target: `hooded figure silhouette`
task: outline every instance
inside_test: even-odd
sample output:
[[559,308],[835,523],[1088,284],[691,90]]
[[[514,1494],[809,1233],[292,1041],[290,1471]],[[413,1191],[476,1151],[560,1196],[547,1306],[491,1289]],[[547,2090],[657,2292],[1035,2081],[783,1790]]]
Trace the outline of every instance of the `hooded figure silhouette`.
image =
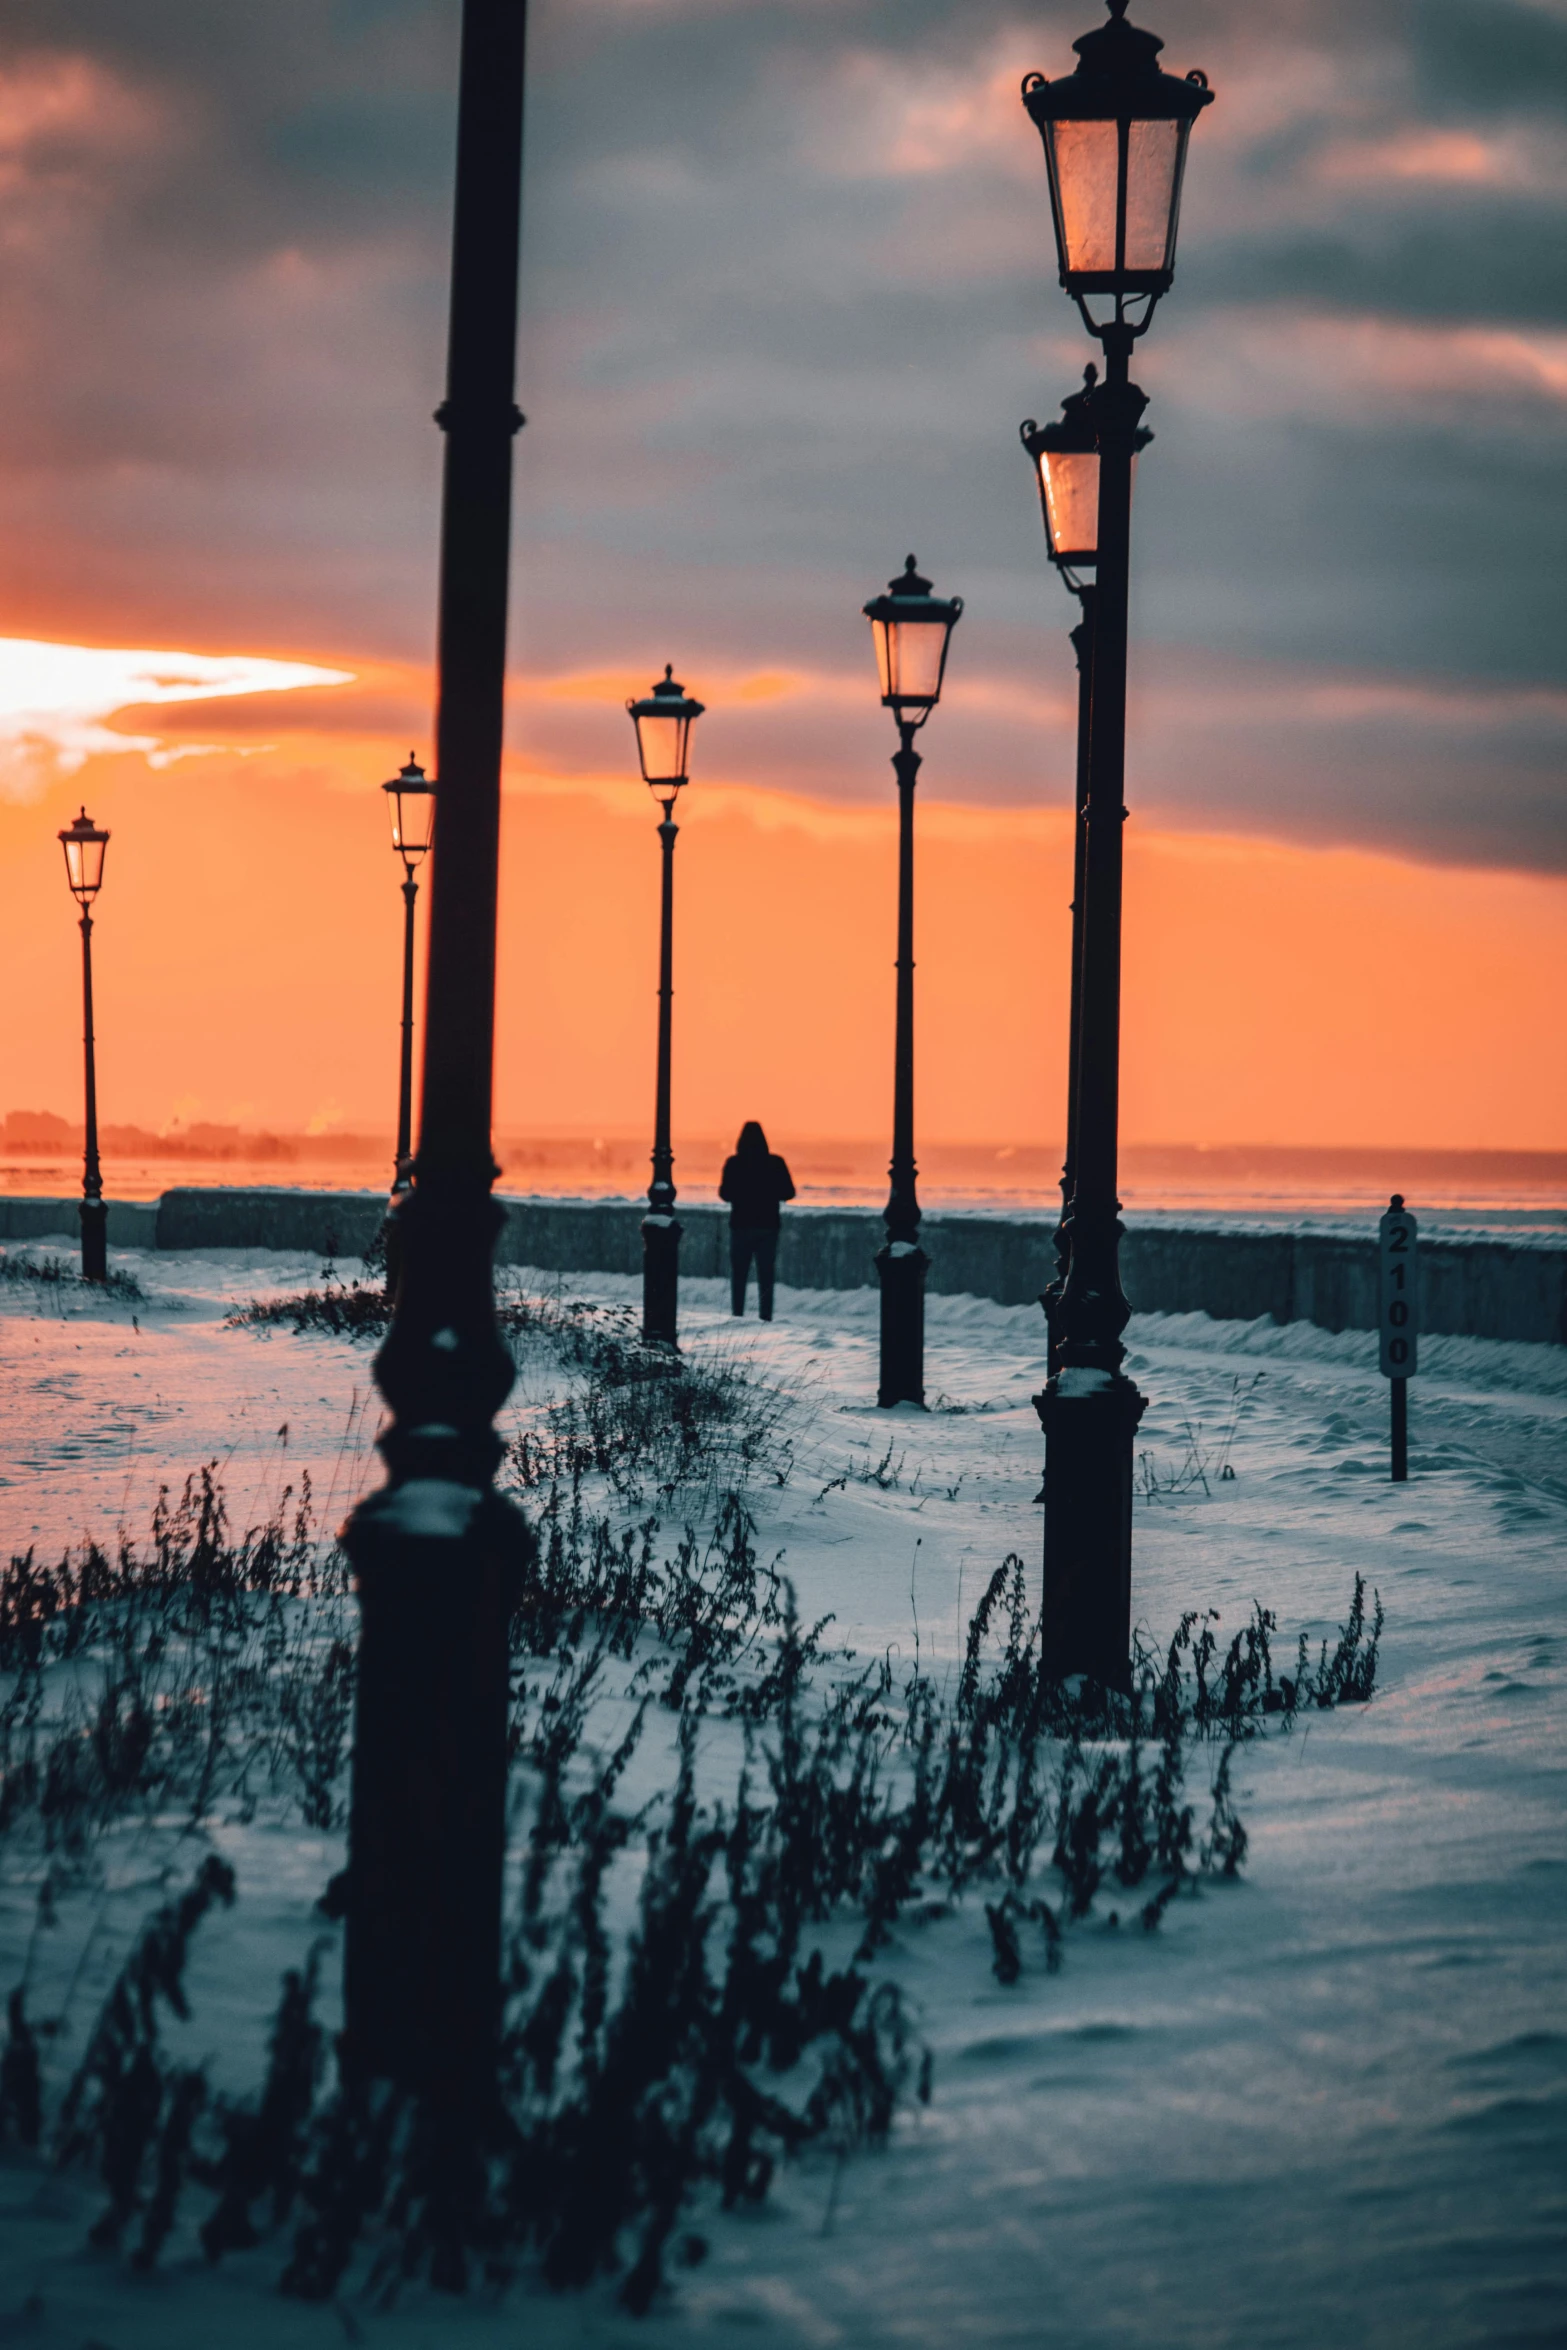
[[795,1186],[784,1158],[771,1152],[761,1124],[749,1120],[742,1128],[734,1153],[725,1161],[718,1195],[731,1209],[732,1313],[744,1316],[749,1272],[753,1260],[756,1268],[760,1319],[773,1319],[775,1261],[781,1220],[781,1203],[795,1197]]

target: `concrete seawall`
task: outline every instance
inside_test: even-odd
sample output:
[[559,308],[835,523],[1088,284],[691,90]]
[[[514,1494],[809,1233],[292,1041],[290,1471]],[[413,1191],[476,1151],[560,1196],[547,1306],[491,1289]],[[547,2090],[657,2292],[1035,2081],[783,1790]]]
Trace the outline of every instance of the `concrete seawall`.
[[[1122,1250],[1123,1283],[1135,1311],[1207,1311],[1216,1318],[1305,1320],[1331,1331],[1375,1327],[1377,1268],[1374,1235],[1239,1231],[1131,1223]],[[386,1209],[383,1194],[184,1187],[153,1202],[112,1202],[109,1211],[110,1246],[174,1251],[227,1246],[347,1257],[364,1253]],[[1423,1329],[1436,1333],[1567,1344],[1567,1245],[1559,1241],[1438,1238],[1422,1241]],[[1033,1302],[1053,1272],[1049,1219],[932,1213],[922,1226],[935,1294],[972,1294],[1010,1305]],[[503,1198],[508,1217],[498,1244],[497,1261],[563,1271],[634,1273],[641,1267],[640,1208],[637,1204]],[[819,1289],[854,1288],[874,1282],[871,1260],[883,1234],[873,1211],[804,1208],[787,1213],[779,1254],[779,1279],[788,1286]],[[713,1206],[681,1207],[683,1270],[716,1277],[727,1272],[727,1215]],[[0,1197],[0,1242],[75,1233],[77,1201]]]

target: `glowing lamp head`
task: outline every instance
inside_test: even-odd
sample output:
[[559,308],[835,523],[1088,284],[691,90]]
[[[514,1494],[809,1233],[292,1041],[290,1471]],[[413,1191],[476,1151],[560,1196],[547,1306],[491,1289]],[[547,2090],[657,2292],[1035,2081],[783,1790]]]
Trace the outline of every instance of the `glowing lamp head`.
[[80,905],[86,910],[101,888],[105,853],[110,837],[108,832],[95,827],[83,808],[72,825],[58,833],[64,852],[70,889]]
[[[1083,390],[1064,399],[1060,418],[1041,425],[1028,418],[1020,428],[1020,438],[1035,467],[1051,560],[1064,571],[1094,569],[1097,559],[1099,456],[1093,405],[1097,369],[1091,364],[1085,370]],[[1154,437],[1147,428],[1139,427],[1135,436],[1132,473],[1135,482],[1136,455]]]
[[401,855],[410,874],[432,846],[437,790],[411,752],[407,763],[400,772],[381,787],[386,795],[394,849]]
[[672,664],[666,664],[664,676],[644,698],[628,700],[626,705],[635,725],[642,778],[657,799],[671,802],[688,780],[690,730],[706,706],[686,694],[684,687],[673,679]]
[[871,623],[883,706],[893,710],[900,724],[922,725],[940,698],[950,636],[963,611],[962,597],[936,598],[930,582],[918,573],[915,556],[908,555],[904,572],[889,582],[887,591],[862,607]]
[[1128,301],[1147,301],[1143,322],[1172,282],[1182,181],[1190,128],[1213,95],[1200,71],[1178,78],[1159,69],[1160,39],[1125,22],[1126,0],[1108,0],[1110,21],[1073,43],[1079,61],[1075,71],[1054,81],[1034,72],[1023,82],[1023,102],[1043,137],[1062,286],[1076,299],[1093,331],[1101,331],[1085,304],[1094,295],[1113,297],[1118,321]]

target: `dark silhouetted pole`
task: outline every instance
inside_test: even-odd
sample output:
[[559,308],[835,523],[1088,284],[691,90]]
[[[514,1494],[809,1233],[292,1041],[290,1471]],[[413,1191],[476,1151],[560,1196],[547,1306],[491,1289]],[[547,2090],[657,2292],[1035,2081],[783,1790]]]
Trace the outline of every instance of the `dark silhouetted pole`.
[[1091,582],[1077,587],[1082,617],[1071,632],[1079,680],[1075,766],[1073,894],[1071,904],[1071,950],[1066,1138],[1061,1180],[1062,1211],[1053,1240],[1058,1276],[1043,1294],[1049,1344],[1049,1368],[1055,1369],[1056,1313],[1070,1262],[1070,1215],[1076,1172],[1078,1105],[1081,1052],[1082,967],[1087,850],[1087,813],[1096,589]]
[[1072,1194],[1065,1227],[1070,1259],[1053,1308],[1051,1377],[1037,1401],[1046,1440],[1042,1661],[1053,1676],[1084,1674],[1114,1689],[1130,1687],[1132,1448],[1145,1401],[1122,1369],[1128,1308],[1119,1276],[1118,1126],[1123,821],[1130,505],[1144,396],[1129,378],[1130,351],[1173,281],[1180,198],[1189,132],[1213,96],[1200,70],[1177,77],[1160,69],[1160,38],[1126,21],[1127,0],[1108,0],[1108,20],[1073,42],[1076,69],[1053,79],[1034,71],[1024,78],[1022,99],[1043,140],[1061,284],[1105,352],[1106,380],[1073,400],[1097,451],[1096,589],[1081,908],[1080,992]]
[[410,870],[400,888],[404,903],[402,1006],[400,1037],[398,1126],[395,1155],[394,1192],[401,1193],[412,1187],[412,1151],[411,1138],[413,1069],[415,905],[418,892],[418,883]]
[[674,821],[674,804],[688,780],[691,729],[705,708],[673,678],[672,664],[666,664],[664,675],[645,696],[627,701],[635,729],[641,773],[663,815],[657,831],[661,847],[661,906],[655,1128],[648,1212],[643,1220],[643,1338],[650,1343],[674,1348],[677,1344],[680,1225],[676,1219],[671,1132],[672,959],[674,852],[679,830]]
[[1144,395],[1127,379],[1130,337],[1106,336],[1107,380],[1093,395],[1099,447],[1099,516],[1090,734],[1080,898],[1082,928],[1073,1185],[1068,1217],[1069,1265],[1055,1305],[1053,1372],[1038,1405],[1046,1437],[1044,1647],[1051,1671],[1086,1674],[1112,1687],[1128,1684],[1133,1440],[1146,1401],[1123,1372],[1121,1334],[1130,1315],[1119,1275],[1118,1132],[1124,758],[1131,471]]
[[[1071,636],[1078,669],[1070,998],[1066,1143],[1061,1182],[1062,1212],[1054,1238],[1058,1274],[1041,1298],[1047,1318],[1049,1367],[1057,1368],[1057,1312],[1070,1261],[1070,1214],[1077,1167],[1078,1103],[1081,1074],[1082,977],[1088,829],[1087,822],[1097,592],[1092,577],[1098,562],[1100,440],[1092,401],[1099,369],[1091,363],[1084,371],[1083,388],[1063,400],[1059,417],[1041,425],[1029,417],[1018,432],[1035,474],[1050,560],[1079,604],[1079,621]],[[1141,427],[1134,436],[1134,456],[1153,436]]]
[[875,1259],[881,1291],[879,1407],[908,1402],[923,1406],[924,1289],[929,1260],[919,1243],[920,1213],[914,1145],[914,794],[921,758],[914,746],[915,725],[899,719],[900,748],[893,758],[899,803],[898,894],[893,1129],[889,1195],[885,1213],[886,1241]]
[[382,785],[390,818],[393,847],[403,863],[404,924],[398,1122],[393,1197],[410,1189],[413,1175],[411,1134],[413,1068],[415,903],[418,891],[417,868],[432,846],[437,790],[411,752],[400,772]]
[[1418,1371],[1418,1345],[1421,1311],[1417,1217],[1406,1208],[1403,1195],[1394,1193],[1379,1225],[1379,1368],[1389,1382],[1391,1409],[1391,1482],[1408,1480],[1408,1381]]
[[104,1282],[107,1276],[107,1207],[104,1201],[99,1150],[91,944],[93,924],[85,905],[81,917],[84,1025],[85,1115],[83,1196],[80,1210],[81,1230],[82,1276],[87,1281]]
[[[413,1074],[415,905],[418,892],[417,869],[432,844],[436,798],[435,789],[411,751],[407,762],[398,774],[382,785],[390,818],[393,845],[403,864],[404,922],[398,1120],[391,1204],[411,1188],[413,1174],[411,1131]],[[389,1214],[382,1231],[387,1296],[395,1298],[402,1267],[402,1229]]]
[[65,853],[69,886],[79,905],[82,961],[85,1104],[83,1193],[80,1209],[82,1279],[99,1284],[107,1280],[107,1207],[103,1195],[98,1135],[95,1036],[91,948],[93,925],[90,908],[101,884],[109,833],[94,826],[83,808],[73,824],[58,834]]
[[644,1340],[673,1347],[677,1342],[679,1245],[682,1231],[674,1213],[676,1201],[671,1134],[672,958],[674,857],[678,828],[674,820],[674,798],[664,801],[664,815],[657,832],[661,845],[661,910],[655,1128],[648,1213],[642,1227],[644,1250]]
[[893,711],[900,745],[892,760],[899,793],[899,837],[893,1133],[885,1243],[875,1259],[880,1289],[880,1368],[877,1405],[886,1409],[907,1402],[923,1408],[924,1291],[929,1260],[920,1244],[914,1144],[914,789],[921,762],[913,737],[939,703],[951,633],[963,611],[962,598],[938,598],[910,555],[901,574],[862,608],[871,625],[884,707]]
[[520,1513],[492,1487],[503,1448],[492,1424],[515,1373],[495,1322],[491,1258],[501,1217],[492,1197],[491,1109],[498,847],[510,517],[521,162],[525,0],[464,0],[447,391],[440,580],[437,756],[441,813],[432,867],[421,1122],[413,1185],[393,1210],[403,1250],[393,1321],[375,1368],[392,1419],[380,1442],[389,1481],[355,1509],[344,1538],[359,1581],[361,1628],[348,1862],[343,2067],[350,2084],[387,2080],[415,2094],[433,2130],[436,2268],[454,2282],[464,2213],[478,2189],[478,2147],[495,2102],[507,1752],[508,1621],[531,1536]]

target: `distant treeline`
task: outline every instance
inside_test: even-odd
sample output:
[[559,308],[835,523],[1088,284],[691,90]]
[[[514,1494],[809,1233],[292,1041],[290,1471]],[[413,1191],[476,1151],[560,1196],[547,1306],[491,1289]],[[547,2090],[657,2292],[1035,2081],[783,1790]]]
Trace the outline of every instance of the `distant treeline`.
[[[349,1134],[291,1135],[246,1131],[237,1126],[201,1121],[182,1125],[162,1134],[130,1124],[100,1125],[100,1148],[106,1155],[177,1160],[228,1160],[249,1162],[356,1159],[384,1156],[391,1146],[385,1138]],[[18,1155],[52,1155],[84,1148],[84,1127],[49,1111],[9,1111],[0,1130],[0,1147]]]
[[[1279,1193],[1402,1189],[1415,1196],[1468,1191],[1477,1203],[1498,1189],[1545,1190],[1555,1199],[1567,1188],[1567,1152],[1329,1145],[1133,1143],[1121,1147],[1123,1179],[1133,1185],[1219,1195],[1279,1189]],[[378,1165],[392,1150],[389,1134],[250,1131],[235,1124],[193,1120],[160,1133],[132,1124],[102,1125],[99,1145],[106,1156],[125,1159],[248,1163]],[[1050,1142],[954,1142],[931,1139],[920,1148],[921,1172],[934,1185],[1049,1192],[1059,1173],[1061,1146]],[[501,1133],[495,1144],[504,1175],[579,1172],[605,1176],[635,1175],[646,1166],[645,1146],[633,1138]],[[789,1157],[798,1179],[808,1186],[876,1186],[885,1168],[885,1144],[858,1138],[790,1138]],[[0,1125],[0,1149],[16,1156],[61,1156],[84,1148],[83,1127],[51,1111],[11,1110]],[[676,1136],[687,1184],[715,1176],[731,1143],[725,1139]]]

